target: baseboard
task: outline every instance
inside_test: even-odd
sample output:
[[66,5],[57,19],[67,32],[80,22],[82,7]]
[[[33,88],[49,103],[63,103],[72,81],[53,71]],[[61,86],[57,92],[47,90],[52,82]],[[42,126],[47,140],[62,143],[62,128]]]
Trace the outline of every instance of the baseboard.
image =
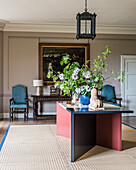
[[136,116],[136,114],[134,113],[124,113],[123,112],[122,117],[125,116]]
[[[56,115],[56,112],[44,112],[40,115],[46,115],[44,116],[48,115],[52,115],[50,116],[55,115]],[[24,114],[21,114],[17,113],[19,114],[14,114],[15,116],[15,118],[24,118]],[[3,113],[3,117],[1,117],[6,119],[9,118],[9,113]],[[29,118],[33,118],[33,113],[29,113],[28,116]]]

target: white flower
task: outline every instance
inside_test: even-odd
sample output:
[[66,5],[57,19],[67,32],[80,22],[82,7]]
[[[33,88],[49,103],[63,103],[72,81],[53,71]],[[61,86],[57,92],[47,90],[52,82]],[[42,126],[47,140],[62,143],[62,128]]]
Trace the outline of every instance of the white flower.
[[64,78],[64,74],[62,72],[59,76],[60,80],[63,80]]
[[60,87],[61,91],[64,87],[64,84],[61,84]]
[[82,91],[86,89],[86,86],[84,85],[82,86],[81,87],[81,91]]
[[84,75],[86,79],[90,78],[90,75]]
[[78,95],[81,91],[80,88],[76,88],[75,90]]
[[69,91],[65,94],[69,94],[71,92]]
[[78,74],[79,70],[78,66],[77,68],[74,68],[76,69],[72,72],[75,74]]
[[75,74],[72,74],[72,79],[77,80],[78,78],[79,77]]
[[86,89],[87,92],[91,91],[91,89],[87,84]]
[[89,75],[90,75],[90,71],[87,71],[86,74]]
[[54,84],[55,89],[56,88],[60,86],[58,84]]
[[90,71],[88,71],[84,74],[85,78],[90,78]]

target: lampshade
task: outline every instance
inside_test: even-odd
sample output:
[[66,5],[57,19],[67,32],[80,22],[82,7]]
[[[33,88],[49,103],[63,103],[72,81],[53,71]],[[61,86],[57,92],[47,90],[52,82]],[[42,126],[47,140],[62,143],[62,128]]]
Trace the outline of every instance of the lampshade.
[[43,86],[43,80],[33,80],[33,86],[34,86],[38,87]]

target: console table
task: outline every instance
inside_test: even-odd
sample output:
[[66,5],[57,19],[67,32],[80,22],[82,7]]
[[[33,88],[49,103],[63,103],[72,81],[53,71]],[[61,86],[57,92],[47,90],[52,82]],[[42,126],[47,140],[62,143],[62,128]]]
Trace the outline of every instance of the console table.
[[57,102],[57,135],[63,136],[71,139],[71,162],[73,162],[76,160],[96,145],[98,145],[106,147],[120,151],[121,149],[122,151],[122,131],[121,124],[122,120],[121,117],[122,113],[133,113],[133,111],[132,110],[128,110],[122,107],[116,108],[107,108],[104,110],[97,111],[85,108],[69,108],[68,109],[67,104]]
[[31,96],[33,99],[33,119],[36,120],[37,120],[37,117],[40,117],[44,115],[38,115],[38,102],[44,102],[59,101],[71,101],[71,98],[68,96],[57,96],[43,95],[38,96],[36,95],[31,95]]

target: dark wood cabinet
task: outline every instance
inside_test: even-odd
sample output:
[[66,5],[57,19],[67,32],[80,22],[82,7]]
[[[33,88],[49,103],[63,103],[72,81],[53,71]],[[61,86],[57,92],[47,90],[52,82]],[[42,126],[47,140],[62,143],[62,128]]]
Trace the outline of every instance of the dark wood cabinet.
[[33,99],[33,119],[36,120],[37,120],[37,117],[42,117],[46,115],[38,115],[38,102],[44,102],[59,101],[63,101],[61,102],[66,101],[71,101],[71,97],[67,96],[57,96],[43,95],[39,96],[35,95],[31,95],[31,96]]

